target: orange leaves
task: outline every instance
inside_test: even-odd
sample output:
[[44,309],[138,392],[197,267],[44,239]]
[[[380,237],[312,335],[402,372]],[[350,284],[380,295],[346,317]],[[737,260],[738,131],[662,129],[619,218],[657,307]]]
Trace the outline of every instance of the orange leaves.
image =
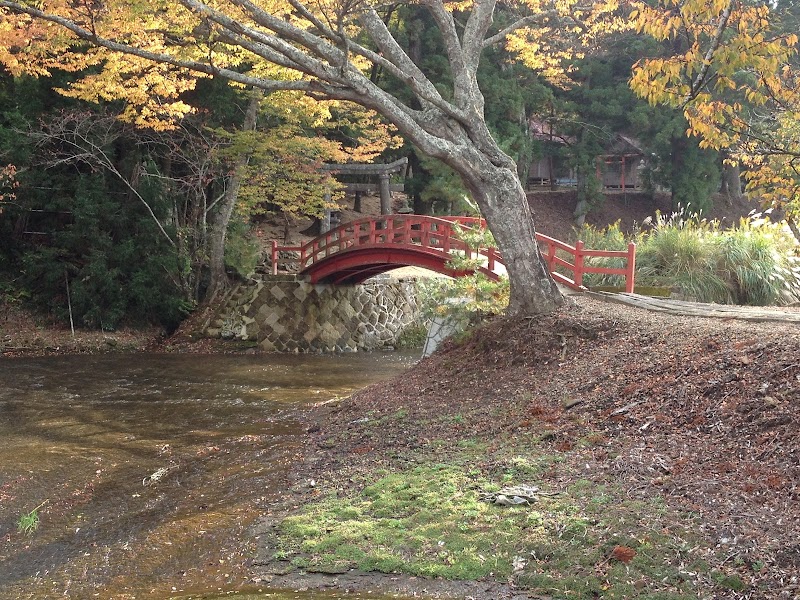
[[613,548],[611,554],[611,558],[618,561],[623,563],[627,563],[631,561],[636,555],[636,551],[632,548],[625,546],[618,545]]

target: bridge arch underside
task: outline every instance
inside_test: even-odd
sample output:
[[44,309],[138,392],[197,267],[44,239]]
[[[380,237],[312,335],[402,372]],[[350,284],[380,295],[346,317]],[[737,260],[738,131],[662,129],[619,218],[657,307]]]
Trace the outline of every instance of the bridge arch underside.
[[[459,277],[469,273],[465,271],[456,271],[445,265],[452,257],[439,251],[416,246],[412,247],[388,248],[384,247],[360,248],[339,252],[318,261],[303,270],[300,274],[306,276],[312,283],[357,284],[373,276],[395,269],[408,266],[420,267],[452,277]],[[496,274],[484,268],[478,269],[492,279],[498,279]]]

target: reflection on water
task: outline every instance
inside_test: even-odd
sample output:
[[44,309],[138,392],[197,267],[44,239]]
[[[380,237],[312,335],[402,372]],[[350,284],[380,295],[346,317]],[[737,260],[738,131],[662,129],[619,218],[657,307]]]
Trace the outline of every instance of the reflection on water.
[[[236,356],[144,355],[26,359],[0,359],[0,599],[67,597],[72,598],[164,598],[204,590],[232,590],[248,584],[244,565],[252,549],[241,543],[249,523],[258,513],[267,513],[277,494],[286,494],[285,465],[297,457],[300,426],[295,413],[305,405],[345,395],[363,386],[403,371],[413,358],[396,354],[358,354],[342,356]],[[28,536],[17,532],[17,519],[44,501],[39,528]],[[335,598],[335,596],[272,593],[261,598]]]
[[225,599],[232,600],[395,600],[405,598],[399,595],[379,595],[362,592],[311,591],[303,592],[288,590],[263,590],[258,592],[229,594],[222,596],[190,596],[182,597],[175,600],[221,600]]

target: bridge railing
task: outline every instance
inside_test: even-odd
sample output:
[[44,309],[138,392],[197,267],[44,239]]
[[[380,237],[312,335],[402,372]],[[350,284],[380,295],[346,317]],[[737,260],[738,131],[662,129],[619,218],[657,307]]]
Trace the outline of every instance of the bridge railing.
[[[627,250],[621,251],[586,249],[583,241],[579,241],[573,246],[537,232],[535,237],[539,243],[540,249],[551,273],[555,280],[574,289],[585,289],[583,282],[583,276],[588,273],[619,275],[624,276],[626,293],[633,293],[635,281],[635,259],[636,245],[632,242],[628,244]],[[625,266],[620,268],[587,264],[586,259],[591,257],[620,258],[625,260]],[[557,266],[573,272],[571,279],[556,270]],[[571,261],[561,257],[564,255],[570,256]],[[558,255],[558,250],[562,250],[562,255]]]
[[[584,289],[583,282],[583,276],[588,273],[619,275],[624,276],[626,293],[633,293],[635,280],[635,255],[636,247],[635,243],[629,242],[627,250],[622,251],[608,250],[594,250],[585,248],[584,242],[579,240],[574,246],[537,232],[535,236],[544,257],[548,265],[548,269],[556,280],[574,289]],[[449,216],[441,218],[466,226],[486,228],[486,220],[479,217]],[[624,260],[625,266],[620,268],[587,264],[586,258],[619,258]],[[557,266],[572,272],[573,276],[571,279],[556,270]],[[558,254],[558,250],[562,250],[562,255],[566,255],[572,258],[571,262]]]
[[[301,272],[315,263],[336,254],[354,249],[386,246],[411,248],[446,255],[460,253],[471,259],[476,252],[459,237],[453,219],[413,215],[389,215],[380,217],[360,219],[339,226],[300,246],[280,246],[273,240],[271,261],[273,274],[277,274],[279,262],[296,262]],[[476,253],[483,258],[484,266],[481,270],[491,274],[503,264],[497,248],[479,248]],[[295,253],[296,257],[287,256]]]
[[[386,246],[413,248],[422,251],[448,254],[461,253],[471,259],[475,250],[459,238],[456,224],[469,227],[486,227],[485,220],[475,217],[432,217],[416,215],[388,215],[380,217],[360,219],[341,225],[301,246],[279,246],[276,241],[272,241],[271,262],[273,274],[277,274],[279,262],[297,262],[300,273],[315,263],[334,255],[359,248]],[[536,232],[536,238],[549,270],[556,281],[575,289],[584,289],[583,276],[588,273],[612,274],[624,276],[626,292],[633,293],[635,278],[635,243],[630,243],[625,251],[598,250],[586,249],[582,241],[578,241],[574,246]],[[495,248],[479,248],[476,254],[483,259],[485,266],[480,270],[496,278],[499,271],[505,271],[505,264],[501,253]],[[587,264],[586,259],[594,257],[620,258],[625,260],[625,266],[618,268]],[[557,266],[572,273],[572,279],[558,271]],[[281,258],[281,253],[297,254],[297,258],[285,256]]]

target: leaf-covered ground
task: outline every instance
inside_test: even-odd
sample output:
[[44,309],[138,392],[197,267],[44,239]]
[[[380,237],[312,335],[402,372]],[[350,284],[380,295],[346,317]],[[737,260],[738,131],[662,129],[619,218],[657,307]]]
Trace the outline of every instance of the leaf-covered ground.
[[[602,597],[616,585],[608,571],[630,549],[655,556],[654,543],[675,544],[675,558],[669,560],[677,578],[691,580],[692,594],[710,598],[800,598],[800,329],[796,325],[667,315],[581,297],[575,306],[548,317],[497,320],[481,327],[464,343],[450,345],[400,378],[365,389],[339,404],[319,409],[310,428],[306,461],[295,468],[298,490],[311,479],[316,485],[297,497],[307,503],[332,492],[343,498],[356,498],[371,481],[437,461],[464,467],[464,451],[472,448],[472,469],[482,481],[489,480],[533,484],[595,507],[596,525],[612,518],[617,528],[631,508],[655,500],[663,504],[656,530],[646,523],[632,524],[621,550],[607,540],[592,544],[593,559],[576,572],[589,583],[573,597]],[[531,588],[531,597],[572,597],[547,588],[555,562],[522,546],[525,553],[509,578],[518,595]],[[632,568],[613,575],[638,589],[637,597],[681,597],[678,583],[667,589],[654,573]],[[522,461],[553,457],[549,468],[514,470],[514,455]],[[604,496],[605,508],[596,511],[598,489]]]

